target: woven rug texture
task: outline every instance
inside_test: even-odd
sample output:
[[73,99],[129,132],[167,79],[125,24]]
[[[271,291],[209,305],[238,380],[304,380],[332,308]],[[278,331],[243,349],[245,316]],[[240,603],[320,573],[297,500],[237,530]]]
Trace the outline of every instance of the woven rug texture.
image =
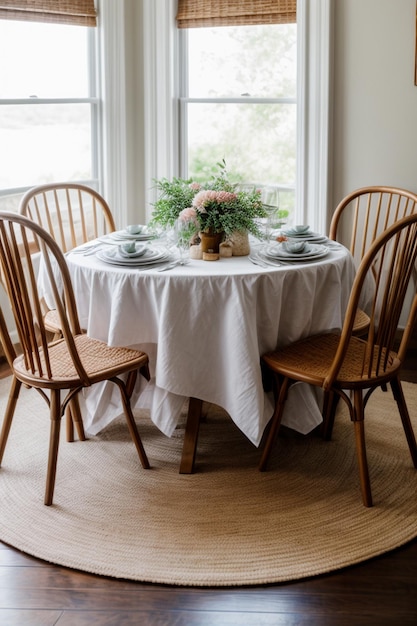
[[[366,510],[361,501],[352,427],[346,409],[340,405],[332,441],[324,443],[318,435],[301,436],[287,431],[277,440],[268,472],[260,473],[257,468],[261,451],[253,446],[219,407],[204,404],[206,418],[201,425],[195,475],[178,474],[184,431],[180,426],[172,438],[167,438],[152,424],[146,411],[136,411],[136,418],[152,468],[143,471],[123,418],[118,418],[102,433],[83,442],[66,443],[63,423],[53,506],[43,505],[49,432],[48,407],[35,391],[22,389],[0,473],[0,540],[18,549],[49,562],[95,574],[138,581],[191,586],[229,586],[274,583],[318,575],[367,560],[406,543],[417,536],[417,473],[414,469],[392,395],[378,390],[369,401],[365,423],[374,507]],[[417,385],[404,383],[405,396],[417,432]],[[10,380],[0,381],[0,416],[5,412]]]

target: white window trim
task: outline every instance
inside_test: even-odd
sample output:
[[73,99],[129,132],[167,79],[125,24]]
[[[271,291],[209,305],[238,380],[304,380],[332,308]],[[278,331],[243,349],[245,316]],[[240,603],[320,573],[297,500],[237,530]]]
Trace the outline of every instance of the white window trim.
[[[298,26],[298,81],[297,110],[299,131],[297,141],[297,161],[297,186],[295,216],[297,223],[307,223],[322,233],[327,230],[327,213],[329,202],[330,133],[331,115],[330,103],[331,77],[331,36],[332,8],[330,0],[298,0],[297,6]],[[146,126],[150,131],[145,141],[146,151],[145,161],[149,169],[146,179],[177,176],[179,171],[178,156],[175,151],[175,135],[177,131],[172,103],[176,97],[169,59],[169,52],[173,50],[175,31],[175,3],[169,0],[156,0],[147,4],[147,13],[144,17],[145,47],[144,57],[151,65],[156,59],[158,71],[154,72],[149,64],[147,76],[154,76],[154,91],[148,92],[145,104],[148,122]],[[155,199],[147,197],[148,203]]]
[[165,177],[170,178],[180,173],[178,141],[179,131],[179,111],[177,90],[180,60],[177,56],[179,49],[177,39],[179,35],[175,20],[177,3],[175,0],[155,0],[151,2],[145,0],[143,18],[144,68],[144,81],[145,157],[145,180],[150,182],[149,188],[145,190],[145,201],[147,208],[157,199],[152,181]]
[[328,217],[331,199],[331,135],[332,113],[331,105],[332,99],[332,53],[333,9],[331,0],[297,0],[298,46],[297,129],[297,169],[295,219],[296,223],[311,225],[318,232],[326,233],[328,228]]
[[99,73],[99,91],[102,100],[101,121],[102,129],[101,140],[102,157],[100,178],[102,182],[101,191],[112,210],[116,223],[126,223],[124,212],[127,205],[128,185],[127,174],[128,170],[127,165],[126,74],[124,48],[121,42],[125,42],[125,3],[108,0],[99,0],[98,5],[100,25],[98,43]]
[[172,54],[177,30],[175,22],[176,0],[125,0],[119,3],[112,0],[97,0],[100,33],[99,44],[100,72],[101,76],[103,156],[101,178],[103,182],[103,192],[111,207],[118,224],[134,223],[134,220],[149,219],[154,199],[153,181],[164,176],[171,177],[177,172],[177,161],[175,136],[178,126],[173,86],[175,81],[176,62]]

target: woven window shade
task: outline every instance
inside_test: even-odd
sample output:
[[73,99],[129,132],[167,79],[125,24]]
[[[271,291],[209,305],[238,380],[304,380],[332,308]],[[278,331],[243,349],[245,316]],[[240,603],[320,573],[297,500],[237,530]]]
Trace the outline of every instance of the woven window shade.
[[12,0],[4,1],[0,0],[0,19],[48,22],[88,26],[96,26],[96,13],[94,4],[94,0]]
[[245,25],[291,23],[296,23],[296,0],[179,0],[176,19],[179,28],[203,27]]

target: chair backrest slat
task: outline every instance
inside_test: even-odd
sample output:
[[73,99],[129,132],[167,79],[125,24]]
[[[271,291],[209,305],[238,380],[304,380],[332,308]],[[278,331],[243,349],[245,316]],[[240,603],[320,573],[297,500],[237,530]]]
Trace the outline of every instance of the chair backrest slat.
[[[57,189],[53,189],[51,194],[46,189],[42,193],[44,200],[48,221],[48,228],[44,227],[56,241],[61,241],[61,247],[65,253],[67,250],[65,244],[65,233],[63,221],[63,216],[65,216],[66,209],[66,205],[64,202],[62,207],[61,202]],[[56,222],[56,228],[58,232],[54,232],[54,222]],[[71,212],[69,216],[71,217]]]
[[3,222],[1,228],[1,238],[0,253],[4,283],[5,288],[8,294],[15,319],[16,327],[23,350],[27,369],[33,371],[37,368],[43,372],[42,362],[39,356],[37,331],[39,315],[31,295],[33,291],[31,266],[31,262],[27,263],[27,254],[28,246],[26,234],[20,231],[17,235],[15,229],[7,229]]
[[[86,225],[86,216],[84,207],[83,202],[83,197],[80,190],[78,190],[78,198],[80,210],[81,228],[84,241],[88,241],[88,237]],[[91,206],[91,217],[90,221],[92,224],[94,236],[97,232],[95,222],[95,214],[94,216],[95,207],[94,206],[95,200],[93,196]]]
[[56,240],[62,251],[66,252],[83,243],[115,230],[115,223],[108,204],[100,194],[88,186],[75,183],[54,183],[35,187],[29,190],[22,198],[19,209],[20,213],[27,216],[40,225]]

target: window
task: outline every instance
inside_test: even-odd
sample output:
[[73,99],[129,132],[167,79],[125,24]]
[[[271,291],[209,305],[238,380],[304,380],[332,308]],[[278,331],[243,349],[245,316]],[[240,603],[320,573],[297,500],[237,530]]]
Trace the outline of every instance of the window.
[[[330,172],[332,159],[331,150],[332,56],[332,24],[334,3],[329,0],[297,0],[297,145],[296,184],[294,220],[298,223],[308,224],[317,231],[326,232],[331,205]],[[143,103],[146,126],[144,137],[144,200],[149,215],[157,195],[152,180],[183,174],[179,159],[179,113],[176,104],[185,91],[177,92],[175,78],[184,62],[182,56],[176,54],[179,35],[176,21],[177,5],[176,0],[155,0],[151,3],[144,3],[142,21],[144,68],[144,80]]]
[[97,186],[98,166],[96,154],[98,106],[95,96],[94,55],[94,37],[95,29],[82,26],[7,20],[0,20],[0,56],[4,61],[0,65],[0,210],[16,210],[21,194],[32,186],[46,182],[64,180],[78,180]]
[[186,61],[182,66],[184,75],[180,81],[185,93],[181,99],[181,174],[203,181],[216,171],[216,163],[225,159],[229,173],[239,182],[276,186],[279,192],[279,207],[293,211],[296,173],[296,102],[297,76],[297,26],[292,24],[225,26],[213,28],[192,28],[181,31],[180,40],[185,52],[181,55]]

